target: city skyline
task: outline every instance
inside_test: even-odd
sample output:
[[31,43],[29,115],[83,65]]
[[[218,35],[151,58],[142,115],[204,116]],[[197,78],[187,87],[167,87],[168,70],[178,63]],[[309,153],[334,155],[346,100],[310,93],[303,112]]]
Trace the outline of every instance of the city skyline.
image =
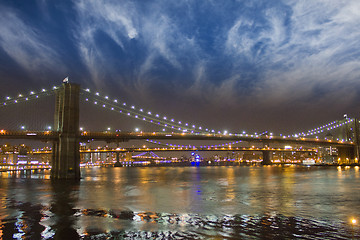
[[359,38],[360,32],[356,30],[359,17],[360,4],[355,1],[338,2],[324,1],[320,2],[274,1],[230,1],[225,4],[208,1],[182,1],[175,3],[157,1],[145,3],[141,1],[66,1],[51,3],[43,1],[23,2],[3,1],[0,5],[0,50],[2,88],[0,95],[13,94],[48,86],[59,85],[62,79],[69,75],[70,81],[80,83],[82,87],[103,91],[107,95],[119,98],[126,102],[182,120],[217,129],[237,132],[241,130],[254,131],[266,130],[289,133],[307,130],[332,120],[339,119],[346,112],[352,117],[358,117],[358,106],[360,85]]

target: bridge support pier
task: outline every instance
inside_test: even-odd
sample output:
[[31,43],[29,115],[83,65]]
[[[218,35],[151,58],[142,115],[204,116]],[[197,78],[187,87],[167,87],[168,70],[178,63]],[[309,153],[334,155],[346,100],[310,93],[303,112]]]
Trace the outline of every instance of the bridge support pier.
[[263,157],[262,165],[270,165],[272,164],[271,159],[272,155],[272,151],[262,151]]
[[354,158],[355,163],[359,163],[360,157],[360,134],[359,123],[359,119],[355,118],[354,121],[354,133],[355,137],[354,141],[356,145],[355,146],[354,150],[355,160]]
[[120,162],[120,152],[117,151],[116,154],[116,164],[115,162],[114,167],[121,167],[122,165]]
[[341,164],[350,164],[355,162],[355,150],[357,149],[350,147],[337,147],[338,151],[338,163]]
[[52,179],[80,179],[80,172],[79,131],[79,93],[80,87],[78,84],[68,83],[64,83],[58,91],[56,95],[55,112],[55,124],[54,126],[55,130],[59,132],[59,138],[53,144],[53,154],[51,176]]

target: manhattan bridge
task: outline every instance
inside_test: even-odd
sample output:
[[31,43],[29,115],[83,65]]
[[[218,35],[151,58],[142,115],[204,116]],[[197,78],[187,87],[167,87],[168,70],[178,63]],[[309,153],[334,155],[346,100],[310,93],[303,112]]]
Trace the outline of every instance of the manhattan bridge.
[[[36,123],[41,122],[42,115],[31,116],[20,111],[13,119],[4,122],[0,120],[0,139],[19,139],[43,141],[52,143],[51,177],[55,179],[80,179],[80,143],[91,141],[103,141],[117,144],[134,140],[143,140],[160,147],[150,149],[146,148],[140,149],[119,148],[115,150],[118,162],[120,152],[139,151],[217,151],[245,151],[262,153],[262,165],[272,165],[272,153],[289,151],[302,152],[315,152],[317,148],[329,147],[337,150],[337,162],[358,163],[360,142],[359,131],[359,123],[357,119],[345,117],[342,119],[330,122],[306,131],[287,135],[276,135],[266,132],[250,134],[244,132],[240,133],[230,133],[191,124],[148,111],[102,95],[97,91],[81,88],[79,84],[71,83],[65,81],[62,85],[53,87],[49,89],[43,89],[37,92],[33,91],[27,94],[20,94],[15,97],[6,97],[4,101],[0,103],[0,113],[3,120],[8,111],[22,105],[26,107],[29,102],[36,102],[42,99],[49,99],[49,96],[55,96],[54,125],[45,127],[41,126],[35,126],[31,128],[19,125],[27,118]],[[80,103],[118,114],[117,116],[130,118],[160,127],[162,131],[143,132],[138,130],[134,131],[95,131],[89,129],[83,130],[79,125]],[[201,145],[187,144],[180,145],[168,143],[174,140],[178,140],[191,142],[228,141],[224,144]],[[249,143],[249,147],[237,147],[237,143]],[[287,147],[290,145],[297,145],[296,149]],[[35,105],[35,109],[42,107]]]

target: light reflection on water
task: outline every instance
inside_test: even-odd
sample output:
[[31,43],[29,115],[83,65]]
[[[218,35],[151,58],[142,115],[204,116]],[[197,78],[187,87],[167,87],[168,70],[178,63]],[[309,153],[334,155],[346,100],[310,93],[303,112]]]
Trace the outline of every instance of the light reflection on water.
[[252,238],[301,237],[306,239],[341,238],[360,238],[359,226],[350,224],[350,218],[360,219],[358,208],[360,204],[360,188],[359,167],[301,167],[297,166],[280,167],[276,166],[266,167],[257,166],[247,167],[217,166],[219,167],[155,167],[133,168],[90,168],[82,169],[82,178],[80,182],[68,181],[49,181],[49,172],[33,173],[0,173],[0,238],[7,239],[74,239],[107,238],[116,237],[128,239],[186,239],[193,238],[197,239],[222,238],[233,239]]

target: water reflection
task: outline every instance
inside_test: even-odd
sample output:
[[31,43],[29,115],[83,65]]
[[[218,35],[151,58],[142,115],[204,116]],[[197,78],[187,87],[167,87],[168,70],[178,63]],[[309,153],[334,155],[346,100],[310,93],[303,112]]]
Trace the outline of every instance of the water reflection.
[[53,181],[51,184],[53,193],[53,197],[50,210],[54,217],[56,215],[55,222],[51,227],[54,233],[53,239],[79,239],[79,235],[74,228],[76,219],[76,213],[79,211],[74,207],[78,199],[79,182],[68,181],[68,182],[57,181]]
[[247,238],[264,239],[283,238],[287,239],[300,238],[309,239],[360,238],[359,226],[349,219],[360,219],[355,209],[360,203],[360,199],[356,194],[360,189],[359,169],[355,167],[349,168],[264,167],[230,167],[144,168],[105,168],[83,169],[81,182],[63,181],[53,181],[19,175],[0,178],[0,238],[7,239],[162,239],[239,239]]

